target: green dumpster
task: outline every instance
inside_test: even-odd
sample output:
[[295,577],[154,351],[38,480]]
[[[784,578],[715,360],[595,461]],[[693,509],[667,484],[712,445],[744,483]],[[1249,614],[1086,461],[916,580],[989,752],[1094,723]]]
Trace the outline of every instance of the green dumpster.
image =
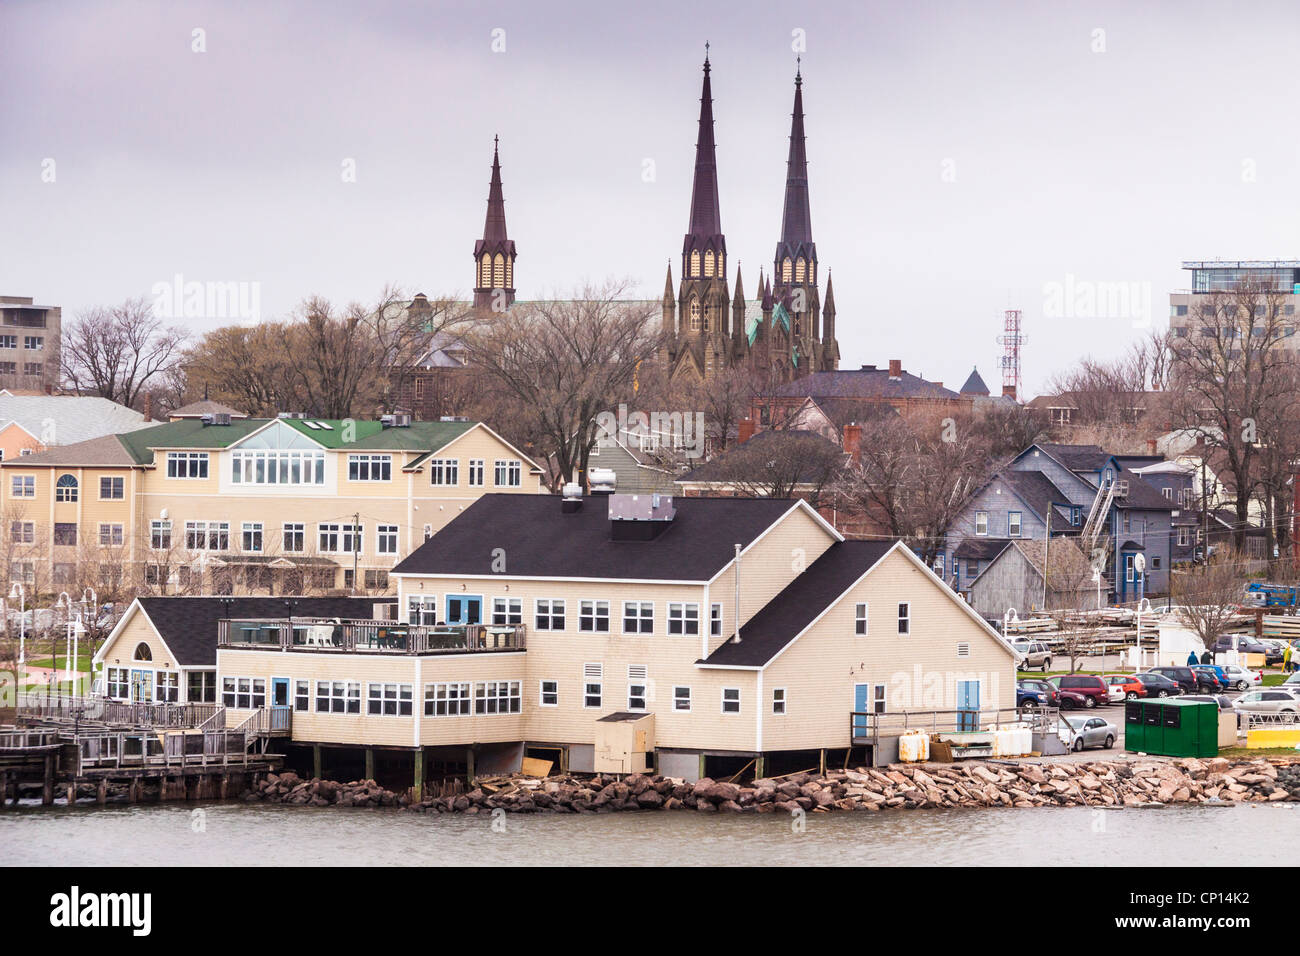
[[1175,698],[1129,702],[1129,706],[1140,703],[1141,721],[1134,724],[1126,705],[1126,733],[1125,750],[1132,752],[1184,757],[1212,757],[1218,755],[1218,708],[1215,703],[1204,701],[1185,701]]

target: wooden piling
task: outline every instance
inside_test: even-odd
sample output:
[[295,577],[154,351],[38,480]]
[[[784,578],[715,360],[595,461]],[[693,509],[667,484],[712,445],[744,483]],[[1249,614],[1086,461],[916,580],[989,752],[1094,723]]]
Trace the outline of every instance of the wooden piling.
[[313,747],[313,775],[314,779],[323,779],[322,747],[316,743]]
[[424,747],[416,748],[415,754],[414,781],[414,800],[419,802],[422,798],[424,785]]
[[366,747],[364,752],[365,756],[364,763],[364,780],[374,780],[374,752],[372,747]]
[[98,782],[96,792],[96,800],[99,805],[105,805],[107,798],[107,792],[108,782],[106,777],[101,777]]
[[42,792],[42,805],[48,806],[53,804],[54,798],[54,759],[52,755],[46,755],[44,759],[43,789]]

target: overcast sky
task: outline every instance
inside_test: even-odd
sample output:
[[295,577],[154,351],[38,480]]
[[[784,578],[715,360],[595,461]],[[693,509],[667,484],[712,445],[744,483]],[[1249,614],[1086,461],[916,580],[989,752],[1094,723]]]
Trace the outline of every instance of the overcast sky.
[[[1294,3],[825,3],[794,12],[789,3],[458,3],[55,3],[6,0],[0,6],[0,294],[29,295],[71,313],[139,295],[172,280],[258,283],[262,316],[283,316],[308,294],[368,301],[388,282],[431,295],[465,293],[473,286],[472,244],[482,231],[493,135],[500,134],[508,228],[520,251],[515,279],[521,298],[569,294],[584,282],[624,276],[657,298],[670,256],[676,276],[688,209],[704,41],[711,42],[722,217],[733,267],[739,259],[751,295],[760,267],[769,270],[780,224],[795,51],[802,35],[813,229],[823,270],[834,270],[842,367],[902,358],[905,368],[957,387],[975,364],[996,392],[1002,309],[1024,310],[1026,398],[1082,353],[1117,354],[1148,319],[1166,323],[1169,291],[1189,285],[1181,259],[1299,257],[1300,141],[1291,129],[1300,8]],[[1052,293],[1069,281],[1084,296],[1102,283],[1136,283],[1137,298],[1102,316],[1053,304]]]

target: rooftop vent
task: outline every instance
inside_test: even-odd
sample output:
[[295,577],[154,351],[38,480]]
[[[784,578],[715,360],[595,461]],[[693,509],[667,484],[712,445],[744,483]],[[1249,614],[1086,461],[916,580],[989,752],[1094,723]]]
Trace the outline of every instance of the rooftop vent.
[[231,423],[231,415],[228,413],[212,413],[203,415],[199,417],[203,427],[212,426],[229,426]]
[[574,513],[581,509],[582,505],[582,486],[575,482],[569,482],[564,485],[562,491],[562,513],[569,514]]
[[613,540],[652,540],[661,534],[671,523],[676,515],[672,496],[656,494],[609,494],[608,499],[608,513]]
[[617,476],[613,469],[607,468],[589,468],[588,477],[590,489],[593,495],[599,494],[608,495],[612,494],[616,491]]
[[411,421],[411,415],[404,413],[396,413],[381,416],[380,420],[382,428],[401,428],[410,427]]

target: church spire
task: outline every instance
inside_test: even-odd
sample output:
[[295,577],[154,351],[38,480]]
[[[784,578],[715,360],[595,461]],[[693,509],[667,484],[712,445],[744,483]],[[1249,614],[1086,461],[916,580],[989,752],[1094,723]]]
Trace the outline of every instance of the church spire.
[[710,73],[711,69],[706,47],[706,56],[703,67],[703,76],[689,225],[684,244],[684,275],[697,277],[703,273],[690,270],[689,256],[694,251],[703,256],[707,246],[717,253],[725,252],[725,241],[722,234],[715,146]]
[[494,154],[483,238],[475,243],[476,280],[474,294],[474,307],[491,308],[509,306],[514,300],[513,266],[516,257],[515,244],[508,237],[505,218],[503,191],[500,170],[498,137],[494,136]]
[[781,234],[776,248],[775,271],[780,286],[787,287],[793,284],[816,286],[816,251],[812,236],[805,133],[801,65],[797,67],[789,146]]

